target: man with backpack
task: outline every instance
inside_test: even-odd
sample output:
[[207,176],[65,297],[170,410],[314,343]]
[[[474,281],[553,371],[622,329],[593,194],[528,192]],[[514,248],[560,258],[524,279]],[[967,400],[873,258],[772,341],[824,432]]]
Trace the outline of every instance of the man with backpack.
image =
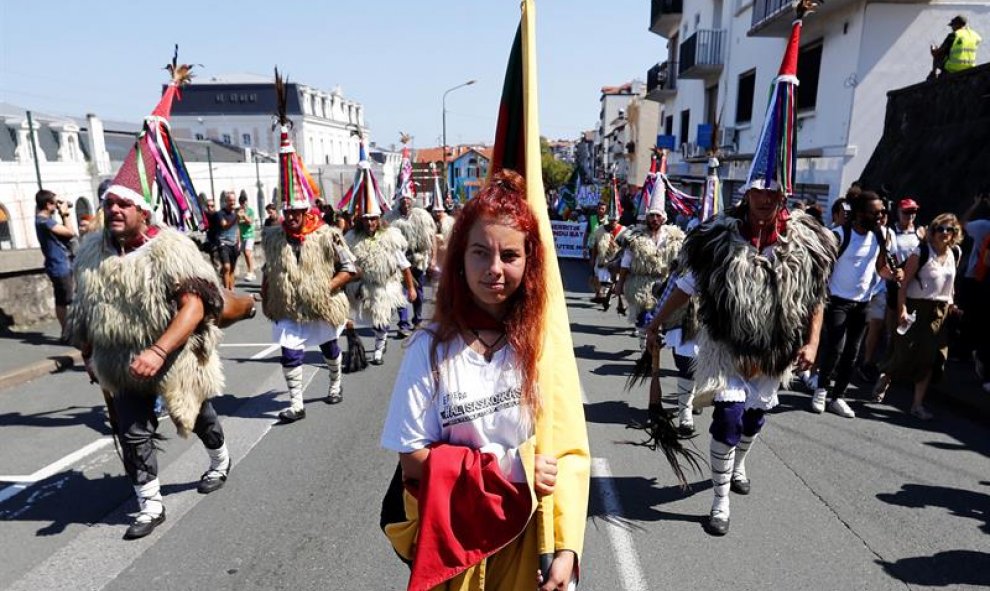
[[878,237],[879,222],[884,206],[879,195],[871,191],[864,191],[850,200],[851,214],[843,225],[833,229],[839,244],[839,253],[829,285],[829,301],[824,316],[823,329],[825,333],[818,356],[820,360],[818,382],[812,398],[811,406],[812,412],[823,413],[826,409],[842,417],[852,418],[856,415],[844,399],[867,323],[867,310],[878,273],[881,279],[900,281],[904,274],[893,263],[885,241]]

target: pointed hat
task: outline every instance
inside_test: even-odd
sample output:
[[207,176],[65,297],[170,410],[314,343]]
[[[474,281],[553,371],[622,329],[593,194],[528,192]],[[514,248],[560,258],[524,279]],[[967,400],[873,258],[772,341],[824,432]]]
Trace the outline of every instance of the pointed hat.
[[152,212],[162,207],[162,217],[166,223],[179,227],[188,227],[202,222],[202,211],[188,172],[170,132],[169,119],[174,100],[181,99],[180,88],[192,80],[192,65],[178,63],[176,46],[172,61],[164,68],[170,72],[170,79],[157,106],[145,120],[141,131],[121,167],[110,184],[100,196],[101,201],[111,194],[131,202],[144,211]]
[[293,124],[287,117],[288,92],[287,79],[282,77],[275,67],[275,87],[277,103],[277,110],[273,126],[278,128],[280,137],[279,158],[279,196],[284,210],[297,209],[309,210],[315,207],[315,200],[320,194],[319,189],[293,146],[289,134]]

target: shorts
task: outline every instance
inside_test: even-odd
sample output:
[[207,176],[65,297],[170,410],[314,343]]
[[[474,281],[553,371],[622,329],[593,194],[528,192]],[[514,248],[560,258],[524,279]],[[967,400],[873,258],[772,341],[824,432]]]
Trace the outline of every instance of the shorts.
[[222,244],[217,247],[217,253],[219,260],[222,265],[230,265],[231,268],[235,267],[238,256],[238,245]]
[[886,315],[886,296],[885,292],[881,292],[874,295],[869,302],[867,309],[867,318],[869,321],[876,320],[883,320]]
[[53,287],[55,299],[55,305],[58,307],[65,307],[72,304],[74,292],[74,283],[73,276],[71,273],[64,276],[58,277],[50,277]]
[[249,252],[253,252],[255,240],[254,238],[242,238],[240,245],[240,253]]

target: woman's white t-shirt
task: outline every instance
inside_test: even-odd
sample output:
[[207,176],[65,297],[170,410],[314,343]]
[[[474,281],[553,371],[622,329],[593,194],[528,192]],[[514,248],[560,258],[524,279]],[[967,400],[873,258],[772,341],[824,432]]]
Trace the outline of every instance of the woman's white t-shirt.
[[418,331],[408,346],[395,383],[381,439],[382,447],[400,453],[408,453],[425,448],[436,442],[446,442],[493,454],[498,458],[502,473],[512,482],[526,482],[518,449],[533,434],[533,422],[521,405],[521,374],[514,351],[509,345],[494,353],[491,363],[472,349],[459,336],[440,349],[439,378],[435,383],[430,361],[433,339],[429,331]]

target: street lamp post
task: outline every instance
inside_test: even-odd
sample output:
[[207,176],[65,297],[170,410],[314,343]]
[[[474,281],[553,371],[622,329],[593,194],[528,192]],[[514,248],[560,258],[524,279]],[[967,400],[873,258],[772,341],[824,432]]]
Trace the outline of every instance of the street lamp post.
[[444,181],[448,191],[450,186],[449,179],[449,168],[447,160],[446,120],[446,98],[449,93],[460,88],[475,84],[476,80],[473,79],[453,87],[445,91],[442,98],[442,141],[443,145],[442,150],[442,157],[444,168]]

